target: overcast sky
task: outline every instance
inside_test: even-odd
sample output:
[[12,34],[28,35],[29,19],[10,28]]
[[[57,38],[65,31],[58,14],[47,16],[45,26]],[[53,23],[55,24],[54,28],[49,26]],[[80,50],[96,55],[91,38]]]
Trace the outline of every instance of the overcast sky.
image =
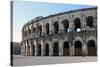
[[20,42],[22,39],[21,33],[22,35],[21,30],[24,24],[28,22],[29,20],[33,19],[38,16],[44,16],[44,17],[49,15],[52,14],[53,14],[66,11],[78,9],[83,8],[96,7],[93,5],[89,6],[91,5],[82,5],[68,4],[64,4],[50,3],[42,3],[38,2],[26,1],[14,1],[13,4],[13,41],[16,42]]

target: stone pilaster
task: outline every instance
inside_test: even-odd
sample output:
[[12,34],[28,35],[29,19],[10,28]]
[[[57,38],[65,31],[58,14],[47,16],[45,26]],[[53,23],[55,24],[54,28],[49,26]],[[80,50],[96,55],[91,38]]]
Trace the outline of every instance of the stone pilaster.
[[49,26],[49,34],[52,34],[52,21],[50,17],[49,23],[50,21]]
[[82,53],[85,57],[87,54],[87,47],[85,42],[83,42],[82,49]]
[[61,39],[59,41],[59,56],[63,56],[63,43]]
[[73,46],[70,41],[69,44],[70,56],[73,56],[73,49],[74,51]]
[[50,42],[49,47],[49,56],[53,56],[53,44],[54,43]]
[[30,51],[30,55],[31,57],[33,52],[32,51],[32,41],[31,43],[32,40],[29,41]]
[[26,46],[25,51],[25,56],[27,56],[27,40],[25,43],[25,48]]
[[70,55],[74,56],[75,52],[75,50],[74,43],[71,43],[71,50],[72,54]]
[[24,52],[23,53],[25,57],[26,55],[26,47],[25,49],[26,45],[26,42],[24,40]]
[[44,47],[44,43],[42,39],[41,42],[41,56],[43,56],[45,51]]
[[33,42],[35,46],[35,49],[34,56],[36,56],[36,41],[34,40]]

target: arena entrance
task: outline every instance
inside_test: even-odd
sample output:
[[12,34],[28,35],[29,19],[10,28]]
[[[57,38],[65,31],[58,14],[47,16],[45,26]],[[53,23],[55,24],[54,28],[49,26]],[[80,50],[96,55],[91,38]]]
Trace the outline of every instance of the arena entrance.
[[59,24],[58,23],[60,22],[56,21],[55,21],[53,25],[54,25],[54,32],[56,35],[59,31]]
[[45,56],[49,56],[49,44],[46,44],[45,49]]
[[30,56],[30,47],[31,46],[27,45],[27,56]]
[[88,56],[97,56],[97,49],[95,45],[95,42],[93,40],[89,40],[87,44],[88,46]]
[[69,43],[68,42],[64,42],[63,47],[63,56],[69,56],[70,55],[69,52]]
[[35,54],[35,45],[33,45],[33,57]]
[[41,44],[38,44],[37,46],[38,52],[38,56],[41,56]]
[[82,56],[82,43],[80,41],[76,41],[75,44],[75,49],[74,47],[75,51],[75,56]]
[[93,27],[93,16],[89,16],[86,18],[87,26],[89,26],[89,28]]
[[57,42],[55,42],[53,46],[53,56],[59,56],[59,46]]
[[81,28],[81,23],[80,18],[75,18],[74,22],[75,26],[75,31],[78,31],[76,30]]

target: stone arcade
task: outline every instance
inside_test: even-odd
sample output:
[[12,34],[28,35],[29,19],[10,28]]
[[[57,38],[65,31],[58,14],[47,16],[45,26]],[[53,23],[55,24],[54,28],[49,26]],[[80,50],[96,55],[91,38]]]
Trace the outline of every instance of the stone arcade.
[[92,7],[94,8],[87,8],[76,10],[60,13],[52,15],[50,15],[46,17],[39,16],[25,24],[22,29],[22,34],[21,51],[21,55],[26,56],[97,56],[97,7]]

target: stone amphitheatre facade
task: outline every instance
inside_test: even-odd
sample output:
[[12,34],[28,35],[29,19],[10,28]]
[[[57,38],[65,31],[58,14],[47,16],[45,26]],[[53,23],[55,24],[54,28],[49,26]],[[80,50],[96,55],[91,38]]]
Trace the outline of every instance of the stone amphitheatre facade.
[[97,7],[93,7],[91,8],[87,8],[75,10],[64,12],[52,15],[50,15],[46,17],[41,17],[43,16],[35,17],[37,18],[31,20],[24,25],[22,29],[22,34],[21,51],[21,55],[26,56],[97,56]]

